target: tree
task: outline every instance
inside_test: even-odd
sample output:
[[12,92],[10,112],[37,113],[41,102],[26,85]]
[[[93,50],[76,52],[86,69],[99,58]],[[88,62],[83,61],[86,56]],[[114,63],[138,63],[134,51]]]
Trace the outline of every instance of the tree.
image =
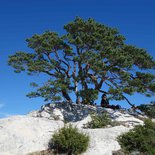
[[[155,90],[155,75],[154,75],[148,71],[155,68],[155,62],[152,57],[148,54],[146,50],[130,45],[125,44],[125,37],[119,33],[117,29],[108,27],[102,24],[98,23],[92,19],[84,20],[76,16],[76,19],[64,26],[66,33],[65,35],[61,36],[54,32],[50,31],[46,31],[44,34],[40,35],[35,34],[30,38],[26,40],[28,43],[28,47],[33,49],[33,53],[22,52],[18,52],[11,56],[9,58],[8,64],[14,68],[16,73],[26,71],[28,75],[35,75],[35,73],[43,73],[49,77],[47,81],[41,86],[35,83],[31,84],[36,87],[36,91],[27,95],[30,97],[42,97],[46,100],[61,100],[61,96],[68,101],[72,101],[71,93],[75,93],[76,97],[76,102],[90,103],[97,99],[99,93],[109,93],[114,99],[119,100],[125,99],[130,103],[124,94],[132,95],[136,92],[146,94],[144,95],[150,96],[154,94]],[[107,90],[103,89],[106,84],[107,86]]]

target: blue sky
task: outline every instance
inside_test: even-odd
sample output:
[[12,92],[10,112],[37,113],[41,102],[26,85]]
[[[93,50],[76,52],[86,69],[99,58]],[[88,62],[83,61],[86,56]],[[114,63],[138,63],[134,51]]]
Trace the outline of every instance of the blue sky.
[[[139,47],[147,49],[150,54],[155,58],[155,0],[54,0],[21,0],[16,0],[12,1],[6,0],[1,0],[0,5],[0,50],[1,54],[0,61],[0,73],[1,77],[0,84],[1,87],[0,92],[0,117],[3,117],[15,114],[24,114],[35,109],[37,109],[44,103],[42,99],[30,99],[25,96],[31,89],[28,83],[35,81],[39,81],[39,77],[28,76],[25,74],[15,74],[12,68],[7,65],[8,56],[13,54],[17,51],[30,51],[26,44],[25,39],[30,37],[34,34],[40,34],[47,30],[51,30],[56,31],[62,34],[64,33],[63,29],[63,25],[73,20],[77,15],[85,19],[89,18],[89,17],[93,18],[97,21],[109,26],[118,28],[121,34],[123,34],[126,38],[126,43],[129,44],[135,45]],[[147,103],[152,100],[155,100],[155,97],[149,98],[139,95],[129,97],[129,100],[133,103],[138,104],[143,103]],[[127,106],[125,102],[121,102],[122,106]]]

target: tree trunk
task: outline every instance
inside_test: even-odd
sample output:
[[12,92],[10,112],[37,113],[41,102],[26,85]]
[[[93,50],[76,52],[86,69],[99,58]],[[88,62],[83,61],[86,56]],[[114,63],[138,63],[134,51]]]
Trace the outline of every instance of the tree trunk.
[[69,102],[72,103],[72,101],[70,97],[66,91],[62,90],[62,94],[65,99]]

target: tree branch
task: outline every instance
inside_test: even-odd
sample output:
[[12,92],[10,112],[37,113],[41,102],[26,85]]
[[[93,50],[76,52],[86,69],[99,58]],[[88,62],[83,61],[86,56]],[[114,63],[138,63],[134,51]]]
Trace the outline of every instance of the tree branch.
[[43,72],[51,76],[57,77],[55,74],[51,73],[48,71],[43,70],[42,72]]
[[133,107],[134,107],[134,103],[133,105],[123,94],[122,96],[128,103],[130,105]]

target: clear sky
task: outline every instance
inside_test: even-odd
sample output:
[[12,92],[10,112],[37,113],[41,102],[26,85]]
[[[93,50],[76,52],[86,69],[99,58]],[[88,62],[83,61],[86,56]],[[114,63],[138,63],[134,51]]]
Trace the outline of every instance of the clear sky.
[[[47,30],[51,30],[56,31],[62,34],[64,33],[63,29],[63,25],[73,20],[77,15],[85,19],[89,18],[93,18],[97,21],[104,24],[109,26],[118,28],[121,34],[122,34],[127,38],[126,43],[129,44],[135,45],[139,47],[147,49],[150,54],[155,58],[155,0],[43,0],[0,0],[0,50],[1,54],[0,61],[0,73],[1,77],[0,84],[0,117],[3,117],[15,114],[24,114],[35,109],[37,109],[44,103],[42,99],[30,99],[25,96],[31,89],[29,83],[39,79],[39,77],[35,77],[29,76],[25,74],[15,74],[12,68],[7,65],[8,56],[13,54],[17,51],[30,51],[26,44],[25,39],[30,37],[34,34],[40,34]],[[129,97],[129,100],[133,103],[138,104],[143,103],[147,103],[152,100],[155,100],[155,97],[149,98],[139,95]],[[127,106],[125,102],[120,102],[125,106]]]

